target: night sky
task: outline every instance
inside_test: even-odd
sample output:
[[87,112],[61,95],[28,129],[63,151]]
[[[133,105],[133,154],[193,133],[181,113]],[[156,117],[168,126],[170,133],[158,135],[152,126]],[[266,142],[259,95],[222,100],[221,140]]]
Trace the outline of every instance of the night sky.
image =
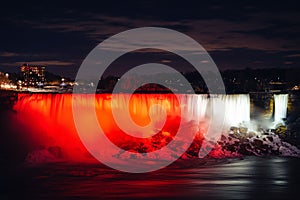
[[[25,1],[5,3],[0,6],[0,71],[9,72],[17,72],[20,65],[24,63],[47,65],[47,71],[74,79],[78,68],[89,52],[103,40],[117,33],[133,28],[148,26],[164,27],[176,30],[188,35],[200,43],[211,55],[220,70],[231,69],[256,68],[300,68],[300,8],[295,1],[196,1],[192,2],[186,1],[149,1],[142,0],[138,1],[98,1],[98,3],[91,3],[87,1],[74,2],[34,1]],[[184,70],[184,64],[178,59],[173,59],[174,55],[168,57],[168,53],[149,53],[143,52],[125,56],[109,71],[113,72],[126,71],[128,65],[142,64],[149,61],[161,62],[166,64],[170,63]]]

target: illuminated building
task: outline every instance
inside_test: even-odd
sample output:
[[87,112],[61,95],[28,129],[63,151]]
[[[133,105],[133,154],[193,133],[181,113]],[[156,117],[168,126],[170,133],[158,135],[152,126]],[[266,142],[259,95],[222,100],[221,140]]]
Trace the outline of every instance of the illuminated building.
[[22,85],[27,86],[42,86],[45,80],[45,66],[39,65],[29,65],[25,63],[20,68],[22,79]]

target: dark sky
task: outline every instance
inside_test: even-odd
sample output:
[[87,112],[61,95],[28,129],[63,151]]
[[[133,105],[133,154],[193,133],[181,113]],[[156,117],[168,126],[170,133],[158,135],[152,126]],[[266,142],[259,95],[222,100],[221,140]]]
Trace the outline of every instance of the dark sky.
[[[133,28],[148,26],[164,27],[176,30],[188,35],[200,43],[211,55],[220,70],[229,69],[256,68],[288,68],[295,67],[300,68],[300,9],[296,1],[192,1],[147,1],[143,0],[135,1],[96,1],[99,3],[91,3],[87,1],[74,2],[70,1],[43,1],[25,1],[5,3],[0,6],[0,71],[6,71],[10,72],[18,70],[17,66],[25,62],[33,64],[42,64],[47,65],[47,69],[54,73],[69,77],[74,77],[80,64],[90,51],[103,40],[117,33]],[[135,59],[140,59],[140,64],[152,58],[157,61],[177,62],[159,54],[155,56],[147,54],[148,58],[144,60],[140,55]],[[122,65],[116,67],[116,71],[121,67],[134,60],[134,56],[130,55],[121,60]]]

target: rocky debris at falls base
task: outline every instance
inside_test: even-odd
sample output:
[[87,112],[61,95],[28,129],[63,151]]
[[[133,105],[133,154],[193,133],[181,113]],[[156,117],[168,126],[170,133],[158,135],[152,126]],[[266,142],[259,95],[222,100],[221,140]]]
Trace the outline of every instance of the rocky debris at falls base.
[[[285,131],[283,130],[281,135],[284,137],[284,140],[300,148],[300,117],[298,116],[290,116],[292,117],[288,118],[286,122],[287,126]],[[300,113],[300,110],[299,111]]]
[[[260,128],[256,131],[250,131],[245,127],[231,127],[230,131],[223,133],[217,141],[217,142],[210,141],[203,143],[204,139],[203,134],[197,133],[193,142],[181,157],[181,159],[186,159],[197,158],[201,155],[207,155],[206,158],[230,158],[246,156],[277,156],[300,157],[300,150],[295,146],[284,140],[286,137],[283,131],[287,130],[282,127],[272,130],[265,130]],[[161,138],[156,138],[156,140],[149,140],[149,143],[138,143],[130,145],[120,145],[125,150],[119,152],[119,154],[113,156],[123,159],[134,159],[140,157],[145,157],[147,152],[151,152],[164,147],[169,142],[173,140],[172,136],[168,135],[167,137]],[[170,160],[178,152],[182,151],[183,145],[179,145],[171,149],[175,153],[172,155],[159,155],[156,157],[152,157],[148,159],[163,159]],[[126,157],[123,153],[126,151],[131,151],[137,153],[134,157]]]
[[[209,141],[205,143],[207,146],[203,146],[204,137],[200,134],[196,134],[194,141],[181,157],[181,159],[193,159],[198,158],[200,154],[208,155],[204,158],[233,158],[247,156],[277,156],[300,157],[300,150],[295,146],[285,141],[282,135],[284,128],[278,128],[275,130],[267,130],[259,129],[255,132],[251,131],[244,127],[231,127],[230,131],[222,134],[216,142]],[[134,142],[129,145],[126,141],[120,146],[123,150],[112,156],[122,160],[134,160],[139,157],[145,157],[147,152],[151,152],[164,147],[174,138],[169,134],[162,134],[162,138],[158,137],[154,140],[148,140],[148,143],[136,143]],[[50,146],[48,147],[41,147],[36,150],[29,153],[24,161],[29,164],[39,164],[65,161],[66,159],[63,148],[58,146]],[[169,155],[154,155],[154,157],[146,157],[150,160],[173,160],[174,155],[178,152],[182,151],[183,145],[179,145],[175,148],[171,149],[174,153]],[[123,153],[127,151],[135,152],[137,154],[128,157]]]
[[[272,155],[283,156],[300,157],[300,150],[295,146],[285,141],[284,142],[286,128],[280,127],[274,130],[266,130],[260,129],[256,132],[250,131],[248,132],[247,128],[241,127],[231,127],[230,131],[226,134],[222,134],[219,140],[209,148],[205,147],[201,147],[200,151],[205,151],[201,153],[205,153],[208,154],[208,157],[218,158],[231,157],[252,155],[259,156],[270,156]],[[205,152],[206,149],[213,149],[209,152]]]
[[29,153],[28,154],[25,159],[25,163],[30,164],[39,164],[56,162],[60,162],[64,160],[64,156],[62,148],[58,146],[50,146],[46,148],[45,146],[39,146],[37,149]]

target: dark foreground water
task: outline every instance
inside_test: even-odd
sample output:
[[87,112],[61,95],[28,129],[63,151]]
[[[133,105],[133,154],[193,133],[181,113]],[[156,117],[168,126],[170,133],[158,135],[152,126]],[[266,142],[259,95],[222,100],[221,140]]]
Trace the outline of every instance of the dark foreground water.
[[232,159],[181,160],[170,166],[161,170],[144,174],[130,174],[117,171],[106,167],[100,164],[76,164],[58,163],[46,164],[38,166],[29,166],[21,165],[1,170],[1,192],[0,199],[111,199],[181,199],[185,198],[192,199],[299,199],[300,189],[300,159],[296,158],[270,157],[246,157],[242,159],[238,158]]

